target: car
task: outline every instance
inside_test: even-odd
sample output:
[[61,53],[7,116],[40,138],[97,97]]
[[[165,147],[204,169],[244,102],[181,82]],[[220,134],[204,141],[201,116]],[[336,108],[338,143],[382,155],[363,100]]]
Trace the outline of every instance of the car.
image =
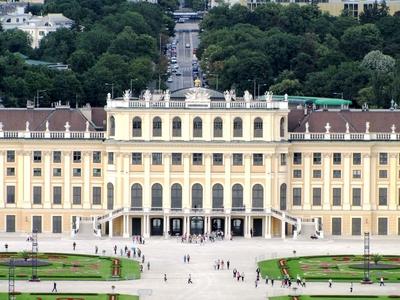
[[168,77],[167,81],[168,83],[172,83],[173,81],[172,77]]
[[171,62],[172,64],[176,64],[177,63],[177,59],[175,58],[171,58]]
[[178,21],[178,23],[185,23],[185,19],[183,18],[179,18]]
[[186,48],[190,48],[190,44],[188,43],[186,43],[185,46]]
[[175,75],[176,73],[176,76],[181,76],[182,75],[181,71],[177,70],[179,71],[176,71]]

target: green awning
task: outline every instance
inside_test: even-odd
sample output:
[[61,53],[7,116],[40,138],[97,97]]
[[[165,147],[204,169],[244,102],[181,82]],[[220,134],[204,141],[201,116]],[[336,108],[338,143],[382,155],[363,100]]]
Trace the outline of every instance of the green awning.
[[333,106],[350,105],[351,105],[352,102],[348,100],[333,98],[326,98],[324,99],[318,99],[314,102],[317,106],[318,105],[324,106],[322,105]]

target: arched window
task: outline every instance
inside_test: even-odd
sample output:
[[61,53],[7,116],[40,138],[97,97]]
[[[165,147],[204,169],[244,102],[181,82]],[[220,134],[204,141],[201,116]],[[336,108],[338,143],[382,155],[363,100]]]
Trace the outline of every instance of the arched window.
[[110,136],[115,136],[115,119],[112,115],[109,119],[109,132]]
[[109,210],[113,210],[114,204],[114,187],[112,183],[108,183],[107,186],[107,209]]
[[161,185],[157,183],[152,185],[152,210],[161,210],[162,208],[162,197],[163,189]]
[[172,185],[171,190],[171,208],[174,209],[181,209],[182,207],[182,188],[180,184],[176,183]]
[[197,183],[192,186],[192,208],[203,208],[203,188],[201,184],[197,184]]
[[253,210],[258,210],[263,209],[264,205],[263,204],[264,193],[263,186],[260,184],[255,184],[252,189],[252,206]]
[[261,118],[257,118],[255,119],[254,120],[254,137],[257,138],[263,137],[263,122]]
[[236,137],[242,137],[243,135],[243,128],[242,119],[238,117],[234,119],[233,126],[233,136]]
[[287,209],[287,186],[284,182],[280,187],[280,210],[284,210],[283,211]]
[[153,119],[153,137],[161,137],[162,133],[162,121],[160,117],[156,117],[154,118]]
[[221,118],[219,117],[218,117],[214,119],[213,132],[213,137],[217,138],[218,137],[222,137],[223,135],[223,122]]
[[141,137],[142,135],[142,121],[140,117],[136,117],[133,119],[132,126],[132,133],[133,137]]
[[173,133],[173,137],[180,137],[182,136],[181,123],[181,119],[179,117],[175,117],[174,116],[172,125]]
[[193,137],[202,137],[202,119],[199,117],[195,117],[193,121]]
[[235,184],[232,188],[232,210],[241,210],[244,208],[243,203],[243,189],[242,185],[238,184]]
[[142,202],[143,204],[142,197],[143,192],[142,190],[142,186],[138,183],[136,183],[131,186],[131,208],[140,209],[142,208]]
[[223,186],[220,184],[215,184],[212,189],[212,208],[215,209],[222,209],[223,207],[223,203],[224,195],[223,197],[224,191]]
[[285,119],[283,116],[280,121],[280,136],[281,138],[285,137]]

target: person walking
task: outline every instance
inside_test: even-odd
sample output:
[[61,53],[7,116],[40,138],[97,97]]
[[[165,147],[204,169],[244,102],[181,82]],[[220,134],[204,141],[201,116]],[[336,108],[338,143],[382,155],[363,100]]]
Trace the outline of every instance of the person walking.
[[329,288],[332,288],[332,279],[329,279],[328,282]]
[[166,284],[167,280],[167,276],[168,275],[164,274],[164,281]]
[[147,269],[150,270],[150,262],[148,262],[147,265]]
[[187,263],[191,262],[190,261],[190,256],[191,255],[187,254]]
[[384,278],[382,277],[380,277],[380,286],[384,286]]
[[146,256],[142,255],[142,263],[146,262],[145,261],[145,257]]
[[57,283],[55,282],[54,281],[53,286],[52,293],[57,292]]
[[265,283],[268,284],[269,280],[269,278],[267,274],[265,277]]
[[191,274],[189,274],[187,283],[190,284],[192,284],[193,283],[191,278]]
[[96,244],[95,249],[95,253],[97,256],[98,252],[98,246]]
[[73,242],[73,249],[75,252],[76,246],[76,242]]
[[244,273],[243,271],[241,275],[242,281],[243,283],[244,281]]
[[272,288],[274,284],[274,279],[272,277],[271,279],[271,284]]
[[233,270],[233,278],[237,277],[236,276],[237,271],[235,267]]
[[255,283],[255,288],[259,287],[258,286],[258,280],[256,278]]
[[186,255],[184,255],[184,263],[186,263],[187,259]]
[[118,254],[117,253],[117,247],[115,244],[113,250],[114,248],[114,255]]
[[350,285],[350,293],[354,292],[353,291],[353,282],[351,282]]
[[230,262],[228,259],[226,263],[227,267],[227,270],[229,270],[230,266]]
[[305,289],[306,285],[306,281],[304,277],[302,280],[302,287],[304,287]]

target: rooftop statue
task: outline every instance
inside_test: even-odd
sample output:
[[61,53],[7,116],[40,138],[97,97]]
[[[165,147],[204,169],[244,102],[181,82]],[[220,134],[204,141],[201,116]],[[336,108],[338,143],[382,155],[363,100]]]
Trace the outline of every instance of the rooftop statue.
[[47,120],[45,124],[46,128],[46,131],[49,131],[49,121]]
[[164,93],[164,101],[170,101],[170,95],[171,97],[170,91],[168,88]]
[[1,123],[0,121],[0,131],[3,131],[4,126],[2,121]]
[[110,101],[111,99],[111,93],[107,93],[107,101]]
[[251,93],[247,90],[244,92],[244,96],[243,97],[246,102],[248,102],[252,101],[253,97]]
[[229,93],[230,93],[231,97],[231,100],[234,101],[236,100],[236,93],[234,89],[231,89]]
[[207,91],[201,88],[197,87],[195,88],[191,88],[187,94],[186,92],[186,101],[210,101],[210,96]]
[[146,101],[150,101],[152,97],[152,95],[149,89],[146,89],[143,95],[144,100]]
[[29,127],[30,125],[29,121],[26,121],[26,131],[30,131]]
[[232,96],[230,92],[231,91],[226,90],[225,92],[224,90],[224,97],[226,102],[231,102],[232,98]]
[[350,123],[346,122],[346,133],[349,133],[350,132],[349,128],[349,124]]
[[131,97],[131,91],[129,90],[125,90],[123,94],[123,100],[125,101],[129,101]]
[[201,80],[197,77],[194,82],[195,87],[201,87],[202,85]]
[[307,122],[306,121],[305,126],[306,133],[309,133],[309,122]]
[[365,133],[369,133],[370,126],[370,122],[366,122],[366,129]]

